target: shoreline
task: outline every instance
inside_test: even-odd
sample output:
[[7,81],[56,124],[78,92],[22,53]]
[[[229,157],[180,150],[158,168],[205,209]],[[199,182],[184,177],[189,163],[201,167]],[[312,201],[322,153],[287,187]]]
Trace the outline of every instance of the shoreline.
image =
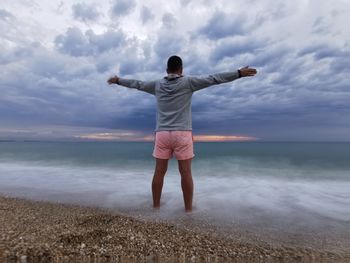
[[0,194],[0,258],[6,262],[26,262],[32,259],[41,259],[45,262],[67,262],[74,260],[81,262],[97,261],[136,262],[232,262],[246,261],[291,262],[346,262],[350,260],[350,255],[343,255],[328,251],[312,249],[305,247],[292,247],[241,241],[227,238],[222,234],[201,231],[192,227],[179,227],[172,223],[147,221],[116,213],[108,209],[42,201],[37,201],[11,197]]

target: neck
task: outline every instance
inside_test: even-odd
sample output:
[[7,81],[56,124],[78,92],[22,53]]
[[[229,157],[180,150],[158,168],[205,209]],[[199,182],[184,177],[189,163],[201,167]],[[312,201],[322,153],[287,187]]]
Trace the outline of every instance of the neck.
[[176,79],[180,77],[182,77],[181,73],[177,72],[168,72],[167,75],[168,73],[167,77],[165,77],[166,79],[171,80]]
[[168,74],[171,74],[182,75],[182,70],[176,70],[178,71],[171,72],[167,71]]

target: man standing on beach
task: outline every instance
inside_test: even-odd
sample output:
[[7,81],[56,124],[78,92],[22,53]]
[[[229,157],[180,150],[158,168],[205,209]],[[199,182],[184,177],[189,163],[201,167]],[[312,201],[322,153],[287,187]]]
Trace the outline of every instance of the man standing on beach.
[[238,78],[244,77],[253,76],[257,73],[256,69],[247,67],[232,71],[210,75],[203,77],[183,76],[183,67],[181,58],[177,56],[171,56],[167,62],[167,76],[159,80],[146,82],[138,80],[120,78],[117,76],[112,77],[108,80],[108,84],[116,84],[130,88],[134,88],[155,95],[157,102],[157,111],[155,143],[153,152],[153,156],[157,159],[152,183],[153,205],[154,208],[159,208],[164,178],[168,165],[168,161],[174,154],[178,162],[178,166],[181,177],[181,185],[183,194],[185,209],[188,212],[192,211],[193,187],[193,183],[191,169],[191,161],[194,156],[193,147],[191,104],[191,97],[194,92],[213,85],[230,82]]

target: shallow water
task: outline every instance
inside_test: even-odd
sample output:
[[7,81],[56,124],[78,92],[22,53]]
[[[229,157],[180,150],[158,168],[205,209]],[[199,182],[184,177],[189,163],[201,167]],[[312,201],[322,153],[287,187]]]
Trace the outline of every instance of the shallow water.
[[[314,233],[322,231],[329,237],[349,239],[350,209],[350,143],[196,143],[195,144],[195,157],[193,161],[193,175],[195,184],[194,211],[191,217],[194,221],[229,227],[234,225],[244,226],[248,229],[258,229],[263,232]],[[0,192],[10,195],[36,199],[99,206],[134,215],[171,220],[183,220],[183,201],[176,161],[171,159],[163,190],[161,211],[155,214],[151,206],[151,194],[150,187],[154,166],[154,161],[152,155],[153,143],[119,142],[115,143],[97,142],[68,142],[64,143],[32,142],[0,142]]]

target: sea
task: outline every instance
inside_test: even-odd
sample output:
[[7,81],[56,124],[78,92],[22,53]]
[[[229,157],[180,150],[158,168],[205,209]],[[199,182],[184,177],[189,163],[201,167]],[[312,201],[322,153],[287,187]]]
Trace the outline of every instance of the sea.
[[[307,237],[311,234],[314,240],[325,238],[336,247],[338,242],[350,247],[350,143],[316,142],[195,142],[194,146],[195,156],[192,162],[192,173],[194,181],[194,211],[190,216],[192,222],[207,223],[216,226],[224,226],[225,230],[241,228],[261,236],[286,237],[289,241],[293,238],[299,242],[310,242]],[[102,207],[124,214],[151,219],[177,220],[181,221],[185,217],[183,200],[177,162],[174,158],[169,161],[169,167],[165,179],[160,210],[156,212],[152,207],[151,182],[154,173],[155,161],[152,156],[153,142],[0,142],[0,194],[15,197],[23,197],[28,199]]]

